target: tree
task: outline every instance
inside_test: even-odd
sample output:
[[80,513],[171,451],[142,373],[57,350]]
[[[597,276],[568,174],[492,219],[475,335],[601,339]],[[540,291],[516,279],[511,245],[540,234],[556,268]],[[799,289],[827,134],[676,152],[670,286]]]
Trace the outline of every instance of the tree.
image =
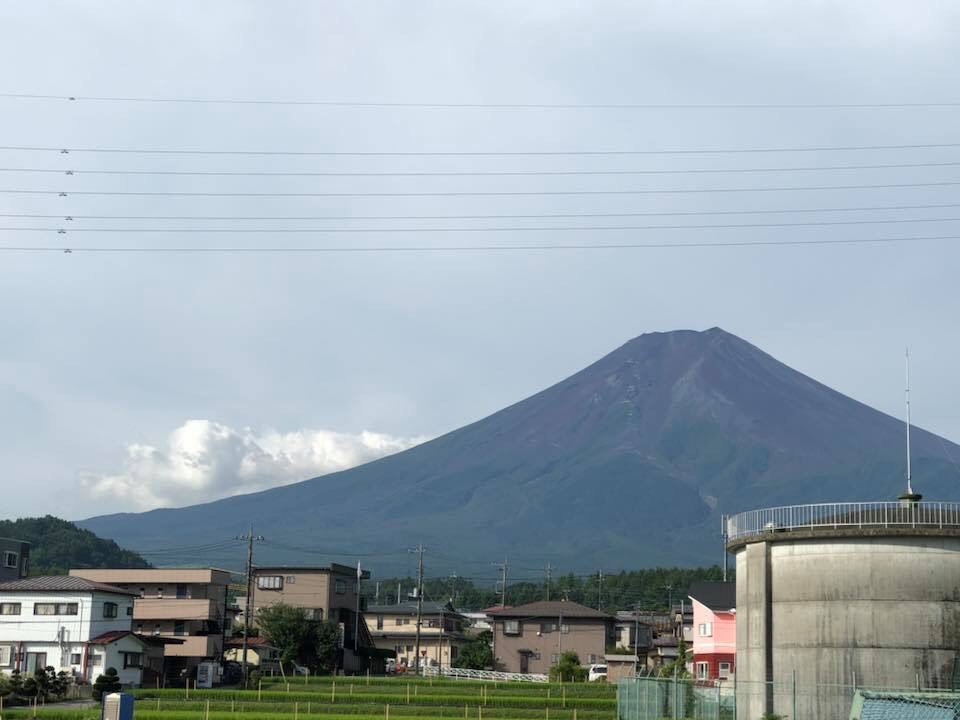
[[340,632],[338,624],[330,622],[318,624],[315,649],[316,664],[314,668],[316,672],[331,672],[335,669],[340,643]]
[[481,670],[493,667],[493,655],[491,646],[492,636],[492,631],[483,631],[475,638],[466,644],[461,650],[458,657],[451,663],[455,667],[468,669]]
[[681,638],[678,642],[677,657],[672,661],[663,666],[658,674],[665,677],[672,677],[676,674],[677,678],[688,678],[691,676],[687,666],[689,660],[687,646]]
[[552,666],[549,673],[551,681],[570,682],[582,682],[586,680],[588,676],[588,672],[587,668],[581,666],[578,654],[573,651],[567,651],[562,653],[557,663]]
[[117,672],[115,668],[110,667],[106,669],[105,673],[97,677],[92,687],[93,695],[96,700],[101,700],[103,693],[110,693],[119,692],[122,688]]
[[281,603],[259,609],[257,615],[257,625],[265,638],[280,651],[280,661],[286,664],[297,662],[310,666],[315,665],[318,637],[318,623],[307,618],[305,610]]
[[73,682],[73,677],[66,671],[61,670],[52,678],[50,691],[56,696],[61,699],[66,696]]
[[9,696],[12,692],[12,683],[9,677],[5,673],[0,673],[0,698],[4,698]]

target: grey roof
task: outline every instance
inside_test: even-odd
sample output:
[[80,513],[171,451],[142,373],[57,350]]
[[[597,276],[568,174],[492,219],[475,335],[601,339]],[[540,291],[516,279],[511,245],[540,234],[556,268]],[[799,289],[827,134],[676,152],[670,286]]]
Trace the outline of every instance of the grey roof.
[[715,583],[702,582],[691,584],[688,595],[713,611],[729,611],[736,607],[736,588],[735,583]]
[[556,618],[562,615],[565,618],[582,618],[604,620],[613,620],[612,616],[598,610],[570,601],[538,601],[523,605],[494,610],[489,612],[492,617],[551,618]]
[[40,576],[0,583],[0,592],[99,592],[110,593],[128,596],[135,596],[139,594],[118,587],[73,576]]
[[[417,605],[416,601],[410,601],[399,604],[391,604],[369,605],[364,613],[371,614],[389,614],[416,615],[417,611]],[[424,601],[422,604],[422,615],[451,615],[460,614],[448,603],[438,602],[434,601]]]

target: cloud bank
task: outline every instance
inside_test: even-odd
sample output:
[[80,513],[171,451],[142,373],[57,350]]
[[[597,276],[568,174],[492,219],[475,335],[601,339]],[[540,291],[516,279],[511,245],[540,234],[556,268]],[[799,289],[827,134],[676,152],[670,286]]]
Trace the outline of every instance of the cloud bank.
[[209,420],[192,418],[170,433],[163,448],[145,444],[128,444],[123,471],[115,474],[81,473],[81,484],[92,497],[111,498],[126,509],[139,510],[187,505],[278,486],[345,469],[403,450],[425,441],[426,437],[399,437],[367,431],[351,434],[319,429],[305,429],[284,433],[269,430],[259,433],[248,427],[240,430]]

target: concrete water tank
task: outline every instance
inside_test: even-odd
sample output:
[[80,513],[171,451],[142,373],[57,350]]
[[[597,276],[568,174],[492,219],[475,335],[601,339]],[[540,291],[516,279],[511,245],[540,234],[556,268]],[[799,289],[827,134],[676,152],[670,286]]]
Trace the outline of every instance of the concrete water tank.
[[876,502],[793,506],[752,511],[731,516],[727,522],[728,550],[736,555],[736,647],[737,720],[759,720],[766,712],[788,716],[793,720],[845,720],[849,713],[853,686],[876,688],[949,687],[960,644],[960,504],[924,502]]

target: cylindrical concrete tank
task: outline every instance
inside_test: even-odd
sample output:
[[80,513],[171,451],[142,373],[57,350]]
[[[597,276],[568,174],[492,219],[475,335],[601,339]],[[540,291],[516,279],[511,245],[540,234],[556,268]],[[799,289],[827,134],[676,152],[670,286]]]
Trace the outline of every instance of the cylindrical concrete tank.
[[759,720],[767,711],[788,716],[793,720],[844,720],[849,716],[852,687],[884,688],[949,687],[960,642],[960,506],[950,503],[843,503],[753,511],[729,518],[728,549],[736,555],[737,625],[736,671],[738,720]]

